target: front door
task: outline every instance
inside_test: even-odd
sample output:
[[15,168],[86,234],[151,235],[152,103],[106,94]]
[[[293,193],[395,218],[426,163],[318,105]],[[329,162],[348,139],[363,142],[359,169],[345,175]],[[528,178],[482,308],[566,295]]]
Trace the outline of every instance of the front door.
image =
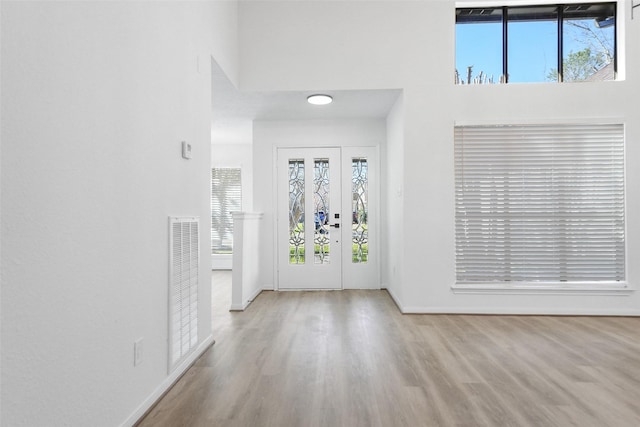
[[278,289],[331,289],[354,288],[379,288],[377,210],[377,175],[373,172],[377,151],[373,147],[330,148],[278,148],[277,169],[277,211]]
[[340,217],[341,209],[340,148],[306,148],[302,149],[278,149],[278,187],[279,289],[338,289],[342,288],[341,277],[341,252]]

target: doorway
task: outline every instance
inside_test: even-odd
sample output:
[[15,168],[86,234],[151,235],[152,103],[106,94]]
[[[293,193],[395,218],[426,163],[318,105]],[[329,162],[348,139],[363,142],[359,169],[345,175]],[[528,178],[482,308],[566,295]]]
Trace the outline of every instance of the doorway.
[[278,148],[277,154],[277,239],[278,289],[287,290],[354,289],[362,288],[379,289],[379,226],[377,149],[373,147],[315,147],[311,148]]

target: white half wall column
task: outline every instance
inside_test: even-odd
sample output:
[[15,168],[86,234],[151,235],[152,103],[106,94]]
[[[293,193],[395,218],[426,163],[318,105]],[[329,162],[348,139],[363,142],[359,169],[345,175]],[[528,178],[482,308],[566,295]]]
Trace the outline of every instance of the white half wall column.
[[262,224],[263,213],[241,212],[232,212],[234,231],[234,242],[232,276],[232,286],[231,311],[242,311],[259,295],[262,290],[259,279],[259,266],[260,256],[259,252],[260,234],[260,228]]

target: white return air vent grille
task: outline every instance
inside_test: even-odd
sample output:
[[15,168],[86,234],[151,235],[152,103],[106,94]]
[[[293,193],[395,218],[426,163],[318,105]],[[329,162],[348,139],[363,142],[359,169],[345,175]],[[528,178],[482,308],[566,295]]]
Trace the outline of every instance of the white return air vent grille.
[[169,373],[196,347],[198,340],[197,324],[198,320],[197,310],[198,298],[199,256],[199,219],[195,217],[170,217],[170,237],[169,306]]

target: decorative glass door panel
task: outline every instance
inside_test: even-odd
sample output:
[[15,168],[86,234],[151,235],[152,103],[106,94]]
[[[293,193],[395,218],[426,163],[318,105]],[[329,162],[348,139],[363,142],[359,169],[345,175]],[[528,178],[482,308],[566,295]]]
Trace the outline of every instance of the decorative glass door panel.
[[343,178],[343,203],[345,214],[349,216],[348,224],[346,218],[342,233],[345,244],[343,254],[343,280],[344,288],[367,289],[380,289],[380,273],[379,256],[380,246],[379,219],[380,215],[378,165],[378,151],[376,147],[343,147],[341,151]]
[[304,218],[305,211],[304,208],[305,182],[304,171],[304,160],[290,159],[288,168],[289,178],[289,264],[304,264],[305,260],[305,250],[304,245],[305,241]]
[[328,159],[315,159],[314,164],[314,223],[315,227],[314,236],[314,262],[318,264],[330,263],[330,257],[331,235],[329,223],[330,207],[329,201],[330,193],[330,168]]
[[368,245],[368,179],[368,162],[366,158],[352,158],[352,263],[366,263],[368,259],[369,246]]

